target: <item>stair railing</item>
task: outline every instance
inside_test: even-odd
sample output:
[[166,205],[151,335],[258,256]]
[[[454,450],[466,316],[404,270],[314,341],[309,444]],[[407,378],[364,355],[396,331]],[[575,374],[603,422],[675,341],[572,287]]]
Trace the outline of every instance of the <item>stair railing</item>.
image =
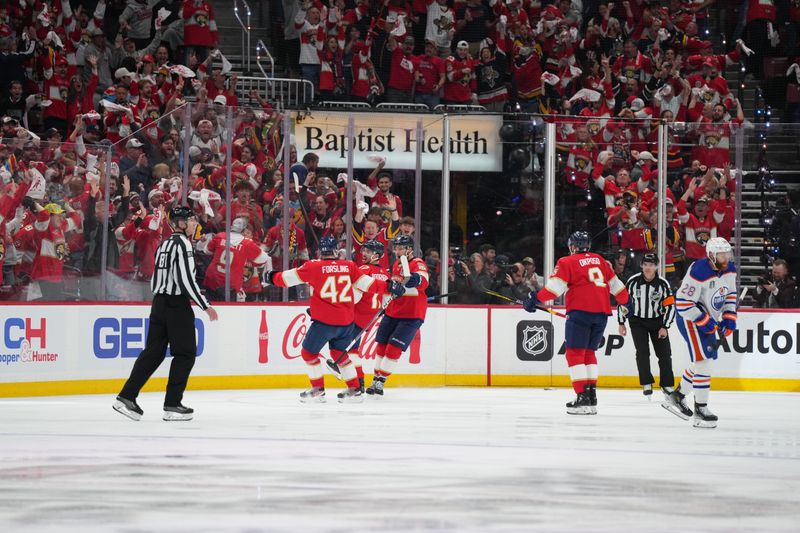
[[[249,5],[246,0],[238,0],[234,0],[233,4],[234,14],[242,29],[241,37],[242,45],[242,63],[249,72],[251,64],[250,60],[251,54],[251,15],[252,13]],[[242,10],[245,17],[245,21],[242,20],[240,13],[240,1],[242,5]]]
[[[274,60],[269,50],[263,42],[263,41],[259,39],[256,46],[256,64],[258,68],[264,76],[266,78],[274,78],[275,64]],[[269,75],[262,65],[262,58],[266,60],[269,64]]]

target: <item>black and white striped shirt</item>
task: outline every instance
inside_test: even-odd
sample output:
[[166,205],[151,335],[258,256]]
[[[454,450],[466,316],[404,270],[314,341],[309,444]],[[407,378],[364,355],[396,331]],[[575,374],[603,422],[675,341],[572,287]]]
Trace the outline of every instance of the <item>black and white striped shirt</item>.
[[[668,282],[657,275],[649,283],[640,272],[630,277],[626,283],[626,288],[630,296],[630,302],[634,307],[628,317],[634,316],[640,318],[648,319],[661,318],[664,328],[668,328],[672,325],[676,314],[674,296]],[[618,311],[618,324],[624,324],[626,317]]]
[[188,238],[180,233],[174,233],[160,245],[155,253],[155,269],[151,283],[151,288],[154,294],[159,294],[176,296],[181,295],[189,296],[196,304],[204,310],[211,306],[201,292],[195,277],[195,266],[191,244]]

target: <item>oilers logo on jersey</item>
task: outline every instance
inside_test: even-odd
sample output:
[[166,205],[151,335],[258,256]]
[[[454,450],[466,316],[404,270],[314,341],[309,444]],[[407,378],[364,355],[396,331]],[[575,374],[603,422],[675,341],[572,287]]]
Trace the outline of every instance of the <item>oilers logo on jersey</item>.
[[711,298],[711,304],[712,308],[716,311],[721,311],[725,301],[728,291],[727,287],[723,286],[714,292]]

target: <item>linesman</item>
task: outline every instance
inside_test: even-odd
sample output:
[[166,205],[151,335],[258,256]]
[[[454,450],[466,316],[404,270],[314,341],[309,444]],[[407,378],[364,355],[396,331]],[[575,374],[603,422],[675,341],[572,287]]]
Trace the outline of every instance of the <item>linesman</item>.
[[196,355],[195,318],[191,305],[192,300],[208,314],[210,320],[215,321],[218,315],[201,292],[195,277],[195,266],[191,243],[188,237],[196,232],[197,222],[191,209],[182,205],[170,209],[168,220],[173,231],[171,236],[160,244],[155,253],[155,271],[151,281],[151,288],[154,294],[151,308],[149,328],[145,349],[139,355],[128,379],[113,405],[115,410],[134,420],[139,420],[144,413],[135,401],[141,389],[165,358],[168,344],[173,358],[171,363],[164,404],[163,420],[192,420],[194,410],[181,404],[182,399]]
[[654,253],[646,253],[641,260],[641,272],[630,277],[626,283],[630,299],[627,305],[618,307],[619,334],[623,336],[627,335],[626,318],[630,323],[631,333],[636,350],[636,359],[640,384],[643,388],[643,394],[650,399],[653,391],[654,378],[650,369],[650,340],[653,345],[659,365],[660,385],[666,395],[674,389],[674,377],[671,358],[671,347],[668,334],[668,330],[675,320],[675,304],[674,295],[667,281],[657,274],[658,256]]

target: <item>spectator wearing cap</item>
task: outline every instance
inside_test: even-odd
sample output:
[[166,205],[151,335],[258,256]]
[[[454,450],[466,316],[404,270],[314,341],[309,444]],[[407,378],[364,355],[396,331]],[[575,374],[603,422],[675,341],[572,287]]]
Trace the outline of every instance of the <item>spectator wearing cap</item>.
[[[97,58],[97,70],[98,82],[96,91],[102,93],[114,83],[112,74],[118,67],[121,62],[123,54],[122,50],[114,47],[109,47],[106,41],[106,37],[102,29],[94,28],[91,33],[92,39],[85,49],[85,57],[93,56]],[[84,82],[88,82],[92,74],[92,70],[88,69],[84,69],[83,76]]]
[[[31,198],[26,196],[22,204],[34,214],[34,226],[36,241],[38,245],[31,274],[32,280],[36,282],[36,286],[29,288],[28,299],[40,299],[48,301],[57,301],[65,299],[62,288],[63,278],[63,268],[69,252],[66,240],[66,233],[76,228],[76,213],[67,205],[66,210],[56,203],[50,203],[42,206]],[[37,287],[39,294],[35,294]]]
[[525,257],[521,262],[525,270],[524,275],[525,282],[531,291],[537,291],[545,286],[544,278],[536,272],[536,261],[531,257]]
[[437,48],[435,42],[431,41],[427,41],[425,47],[425,53],[420,56],[415,56],[413,60],[415,70],[414,74],[415,78],[415,95],[414,99],[415,103],[419,103],[427,105],[431,110],[440,103],[440,92],[444,85],[446,78],[446,68],[444,60],[437,56]]
[[432,0],[428,6],[425,36],[426,42],[433,42],[436,49],[436,55],[442,58],[446,58],[451,55],[452,40],[455,34],[456,19],[454,11],[448,5],[447,0]]
[[235,197],[230,204],[230,213],[226,205],[222,206],[216,213],[217,223],[221,225],[228,215],[230,214],[231,219],[242,218],[246,218],[249,225],[253,227],[257,239],[260,240],[262,234],[264,214],[260,205],[254,202],[252,197],[254,190],[251,184],[246,180],[240,180],[234,184],[233,191]]
[[45,128],[49,128],[54,127],[60,130],[65,137],[67,133],[67,101],[69,89],[69,80],[67,76],[67,71],[68,63],[65,57],[58,55],[55,59],[55,65],[53,66],[52,73],[48,79],[45,73],[44,92],[44,96],[51,103],[44,110],[43,115]]
[[456,31],[455,38],[468,43],[469,53],[472,57],[478,57],[480,50],[481,42],[489,36],[489,29],[493,25],[495,18],[494,12],[487,1],[483,0],[466,0],[466,3],[459,6],[456,10]]
[[204,61],[211,50],[216,47],[219,41],[219,35],[212,4],[206,0],[184,0],[181,12],[183,17],[184,29],[184,45],[185,55],[184,64],[189,64],[190,57],[194,54],[198,61]]
[[126,154],[120,159],[119,166],[121,175],[127,175],[130,181],[131,190],[139,194],[146,194],[150,187],[152,180],[152,174],[147,155],[145,154],[144,145],[138,138],[134,137],[125,142]]
[[204,119],[199,121],[193,133],[191,141],[191,146],[196,146],[200,148],[208,148],[212,153],[217,154],[220,152],[222,141],[216,134],[215,136],[214,126],[210,120]]
[[9,116],[21,122],[26,111],[26,102],[23,96],[23,84],[18,80],[13,80],[10,84],[7,94],[0,98],[0,116]]
[[469,55],[469,47],[467,41],[461,41],[457,44],[455,56],[449,56],[445,61],[446,77],[443,102],[446,104],[461,105],[467,105],[471,103],[477,103],[477,97],[474,92],[477,88],[477,85],[474,74],[474,61]]
[[399,103],[408,103],[413,101],[414,84],[415,74],[415,67],[413,59],[414,42],[414,37],[410,35],[406,35],[400,45],[395,36],[390,35],[387,41],[387,48],[391,53],[391,63],[386,98],[388,102]]

